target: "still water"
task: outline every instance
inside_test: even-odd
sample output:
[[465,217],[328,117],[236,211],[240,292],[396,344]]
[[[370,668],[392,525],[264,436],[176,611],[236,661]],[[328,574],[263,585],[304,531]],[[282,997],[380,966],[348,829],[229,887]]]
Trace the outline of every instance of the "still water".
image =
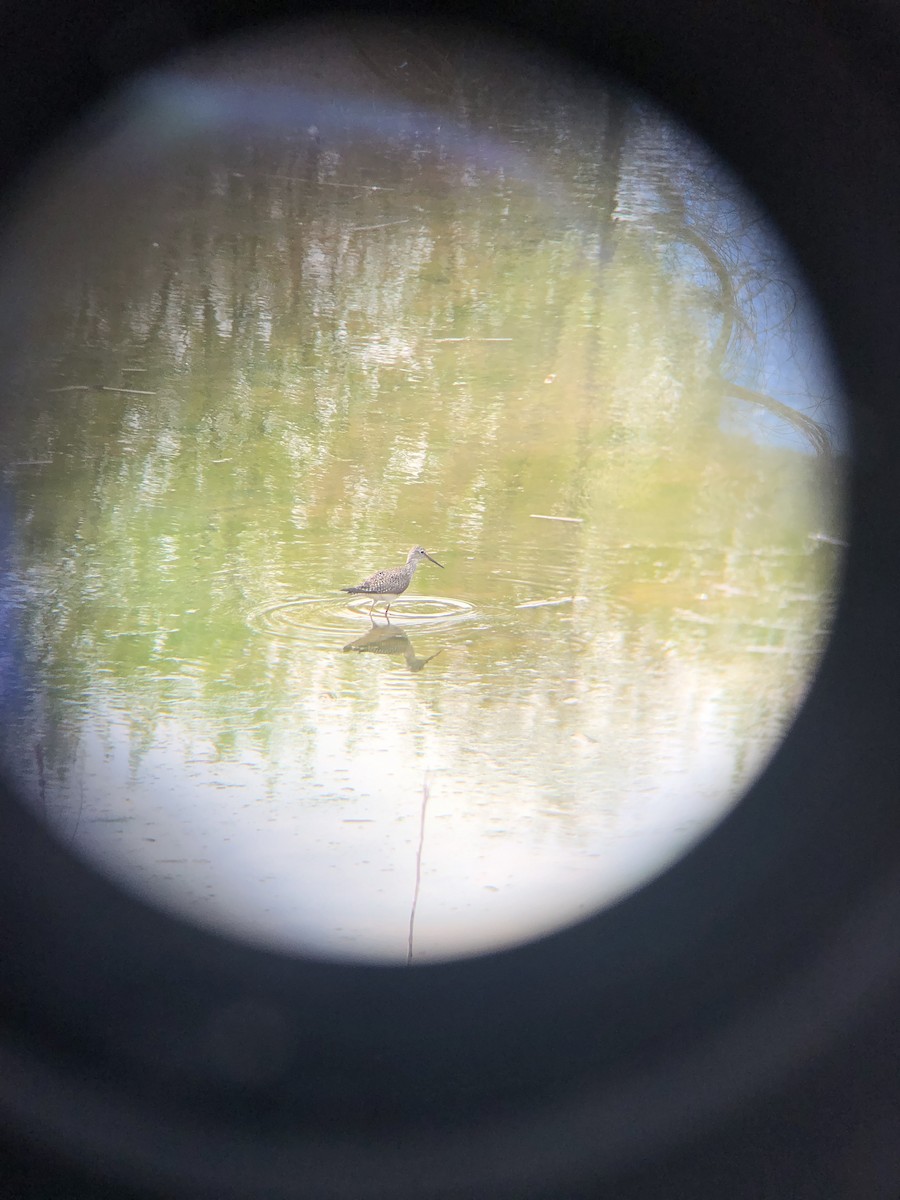
[[[277,947],[355,959],[423,962],[518,943],[608,905],[672,861],[737,802],[789,726],[824,646],[840,563],[841,485],[846,448],[835,385],[812,310],[772,230],[709,152],[646,102],[481,48],[382,39],[370,30],[346,41],[312,35],[296,46],[231,49],[138,85],[35,183],[5,244],[1,310],[5,397],[0,505],[5,767],[64,843],[150,900],[204,925]],[[341,589],[404,560],[415,543],[431,553],[386,619]]]

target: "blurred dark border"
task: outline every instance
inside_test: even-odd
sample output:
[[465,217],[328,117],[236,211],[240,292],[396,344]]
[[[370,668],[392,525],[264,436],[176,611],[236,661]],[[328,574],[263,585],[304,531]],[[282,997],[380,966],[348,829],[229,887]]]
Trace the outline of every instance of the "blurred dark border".
[[[811,695],[772,765],[731,817],[676,867],[610,912],[530,947],[478,960],[416,969],[348,967],[280,958],[221,940],[150,912],[72,862],[14,802],[0,806],[0,1195],[12,1197],[406,1198],[559,1197],[894,1200],[900,1190],[900,621],[900,160],[900,9],[870,1],[610,0],[592,5],[568,0],[554,8],[533,4],[362,7],[359,12],[482,20],[638,84],[692,124],[744,178],[788,238],[824,310],[850,402],[855,454],[849,499],[851,544],[836,628]],[[261,18],[350,12],[343,6],[173,3],[89,4],[9,0],[0,11],[0,176],[5,188],[109,87],[198,39],[259,26]]]

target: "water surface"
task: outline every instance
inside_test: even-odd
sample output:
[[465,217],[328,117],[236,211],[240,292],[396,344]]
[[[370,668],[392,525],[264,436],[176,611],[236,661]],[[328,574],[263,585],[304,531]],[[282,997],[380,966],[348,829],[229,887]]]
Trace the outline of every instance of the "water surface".
[[[811,308],[770,227],[710,153],[640,99],[457,48],[387,43],[372,35],[206,61],[149,81],[42,180],[6,249],[2,334],[8,363],[2,454],[7,768],[65,843],[154,901],[203,924],[273,945],[353,958],[423,961],[515,943],[605,906],[662,868],[736,803],[790,724],[825,642],[841,552],[840,489],[845,451],[835,387]],[[422,565],[387,623],[340,589],[404,558],[419,543],[445,566]]]

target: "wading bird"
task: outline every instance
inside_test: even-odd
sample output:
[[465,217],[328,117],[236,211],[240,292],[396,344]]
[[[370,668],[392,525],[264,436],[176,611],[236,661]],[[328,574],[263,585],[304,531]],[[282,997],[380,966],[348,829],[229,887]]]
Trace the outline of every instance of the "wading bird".
[[389,622],[388,611],[393,600],[406,591],[419,564],[423,559],[427,559],[443,569],[443,565],[434,560],[421,546],[414,546],[409,552],[406,562],[403,566],[378,571],[367,578],[360,585],[341,589],[345,593],[372,596],[372,603],[369,612],[371,618],[377,602],[387,600],[384,615]]

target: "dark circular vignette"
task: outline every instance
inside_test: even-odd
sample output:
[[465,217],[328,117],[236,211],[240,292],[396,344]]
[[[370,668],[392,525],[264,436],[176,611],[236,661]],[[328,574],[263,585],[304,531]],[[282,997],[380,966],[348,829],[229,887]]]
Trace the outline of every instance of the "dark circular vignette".
[[[896,317],[900,256],[894,237],[900,119],[892,81],[900,64],[900,17],[875,4],[708,4],[609,0],[597,7],[571,3],[554,11],[497,6],[493,19],[636,83],[693,125],[743,177],[789,239],[824,309],[850,402],[856,458],[850,496],[850,547],[837,623],[816,683],[785,744],[742,805],[678,866],[607,914],[538,944],[480,960],[404,971],[286,960],[232,944],[153,914],[74,862],[16,805],[2,805],[0,904],[3,920],[0,1110],[10,1196],[613,1196],[617,1197],[895,1196],[900,1175],[893,1124],[900,1101],[900,1041],[891,1018],[900,989],[898,851],[900,758],[896,608],[900,568]],[[8,4],[0,18],[4,34],[2,173],[5,183],[107,87],[169,50],[259,21],[259,5],[117,8]],[[440,16],[479,14],[447,5]]]

